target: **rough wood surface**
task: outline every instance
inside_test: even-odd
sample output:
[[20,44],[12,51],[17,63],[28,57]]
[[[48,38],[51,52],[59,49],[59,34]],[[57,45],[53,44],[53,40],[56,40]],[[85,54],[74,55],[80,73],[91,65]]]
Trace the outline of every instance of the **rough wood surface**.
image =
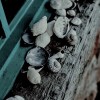
[[99,76],[100,70],[100,59],[99,55],[100,49],[99,51],[100,45],[100,32],[97,30],[99,30],[100,18],[100,1],[98,0],[96,0],[95,3],[91,4],[83,3],[81,7],[80,8],[81,13],[77,14],[82,20],[83,24],[79,27],[72,27],[75,28],[78,34],[79,41],[77,46],[75,47],[68,47],[66,50],[66,57],[61,61],[62,65],[62,68],[59,73],[55,74],[52,73],[45,69],[43,69],[40,73],[42,77],[42,83],[39,85],[33,85],[28,82],[24,73],[24,75],[20,73],[15,83],[13,88],[8,96],[17,95],[15,94],[22,95],[27,100],[94,100],[97,93],[97,83],[100,79],[98,76]]

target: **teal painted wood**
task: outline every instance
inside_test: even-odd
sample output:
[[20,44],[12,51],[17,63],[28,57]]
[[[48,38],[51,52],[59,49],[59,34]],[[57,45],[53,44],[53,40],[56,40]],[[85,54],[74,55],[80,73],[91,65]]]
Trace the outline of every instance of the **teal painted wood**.
[[[30,5],[26,11],[24,10],[26,12],[23,12],[24,14],[25,15],[21,14],[23,15],[19,17],[20,21],[19,20],[16,26],[17,27],[14,27],[13,31],[12,31],[10,36],[7,38],[5,40],[0,47],[0,68],[1,68],[9,56],[12,50],[18,41],[21,36],[21,32],[22,34],[23,32],[27,26],[28,26],[34,15],[37,11],[37,10],[40,6],[43,1],[43,0],[39,2],[37,0],[33,0],[33,1]],[[22,7],[21,11],[23,9]],[[19,12],[20,14],[20,11]]]
[[0,1],[0,18],[4,32],[5,32],[5,36],[8,37],[10,34],[11,33],[9,27],[8,22],[7,22],[5,14],[3,8],[1,1],[1,0]]
[[[3,99],[9,91],[13,85],[14,82],[18,74],[24,63],[24,61],[25,55],[28,50],[29,49],[32,47],[28,48],[24,47],[26,48],[20,46],[20,39],[21,35],[20,35],[23,31],[24,27],[24,25],[22,30],[18,29],[20,30],[17,29],[22,26],[21,25],[21,24],[23,21],[27,22],[24,17],[28,15],[26,14],[21,20],[21,22],[15,29],[13,34],[15,34],[11,37],[9,38],[12,39],[12,42],[14,41],[16,37],[20,37],[16,40],[18,42],[13,44],[17,44],[12,47],[10,44],[11,43],[10,39],[8,42],[10,43],[8,43],[10,47],[7,48],[11,48],[11,47],[14,49],[11,49],[11,53],[9,55],[8,59],[6,59],[6,61],[2,66],[0,72],[0,100],[4,100]],[[37,12],[38,13],[34,13],[34,16],[31,23],[30,22],[30,26],[38,19],[39,19],[43,16],[45,15],[48,16],[48,20],[50,18],[51,14],[49,13],[48,12],[44,7],[44,4],[49,0],[44,0],[40,6],[39,4],[40,8],[36,10]],[[36,3],[37,0],[34,2]],[[18,33],[19,31],[19,35]],[[3,54],[2,56],[4,56]]]

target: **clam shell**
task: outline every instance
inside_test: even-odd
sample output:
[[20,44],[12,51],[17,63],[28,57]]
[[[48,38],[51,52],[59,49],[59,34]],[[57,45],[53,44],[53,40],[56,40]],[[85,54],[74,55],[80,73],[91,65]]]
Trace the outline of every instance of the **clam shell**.
[[70,43],[72,45],[76,45],[78,41],[78,39],[77,34],[75,30],[71,29],[67,35],[67,38],[66,36],[68,43]]
[[66,10],[64,9],[57,9],[56,12],[57,15],[64,16],[65,18],[66,14]]
[[54,25],[53,32],[54,30],[55,35],[59,38],[64,38],[68,32],[69,30],[69,19],[66,17],[59,17],[56,21]]
[[26,56],[26,62],[32,66],[34,66],[34,68],[39,69],[37,68],[41,68],[41,66],[45,65],[48,59],[49,55],[48,53],[44,48],[40,47],[36,47],[28,51],[27,55]]
[[35,36],[45,33],[45,32],[47,29],[47,17],[45,15],[43,18],[42,16],[42,20],[41,18],[37,23],[35,23],[31,29],[31,30],[33,34],[33,36]]
[[68,15],[72,17],[76,16],[76,12],[73,10],[68,10],[67,12],[67,16]]
[[50,6],[54,9],[61,9],[62,4],[62,0],[50,0]]
[[56,73],[57,72],[61,69],[61,64],[55,59],[49,58],[48,63],[48,69],[51,71]]
[[51,38],[52,34],[53,36],[53,29],[55,21],[54,19],[53,21],[49,22],[47,28],[47,32]]
[[78,26],[81,24],[82,24],[82,22],[80,18],[76,17],[75,17],[71,20],[71,24]]
[[48,33],[46,31],[45,33],[41,35],[36,38],[35,45],[38,46],[45,48],[50,42],[50,37]]
[[73,3],[71,0],[62,0],[62,4],[61,9],[67,9],[71,7],[72,7]]
[[33,84],[40,84],[41,82],[41,77],[39,73],[33,68],[29,67],[28,70],[27,75],[27,79]]
[[54,59],[63,58],[65,56],[64,53],[59,52],[57,53],[52,56],[50,57]]

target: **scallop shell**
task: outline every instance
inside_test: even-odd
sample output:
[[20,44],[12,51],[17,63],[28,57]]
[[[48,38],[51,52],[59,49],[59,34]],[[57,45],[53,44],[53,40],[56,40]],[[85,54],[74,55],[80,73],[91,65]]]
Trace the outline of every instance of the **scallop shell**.
[[57,15],[64,16],[65,18],[66,14],[66,10],[64,9],[57,9],[56,12]]
[[45,15],[43,18],[42,16],[42,20],[41,18],[37,23],[34,24],[31,30],[33,34],[33,36],[35,36],[45,33],[45,32],[47,29],[47,17]]
[[71,0],[62,0],[62,4],[61,9],[67,9],[71,7],[72,7],[73,3]]
[[53,36],[53,29],[55,21],[54,19],[53,21],[49,22],[47,28],[47,32],[51,38],[52,34]]
[[63,58],[65,56],[64,53],[59,52],[57,53],[52,56],[50,57],[54,59]]
[[5,100],[26,100],[24,98],[18,95],[13,96],[15,97],[10,97],[7,99]]
[[51,71],[56,73],[57,72],[61,69],[61,65],[56,59],[50,58],[49,57],[48,64],[48,69]]
[[73,10],[68,10],[67,12],[67,16],[68,15],[72,17],[76,16],[76,12]]
[[67,37],[68,44],[69,43],[72,45],[76,45],[78,41],[78,39],[77,34],[75,30],[71,29],[68,34]]
[[56,21],[54,25],[53,32],[54,30],[55,35],[59,38],[64,38],[68,32],[69,30],[69,19],[66,17],[59,17]]
[[50,42],[50,40],[51,40],[49,35],[46,31],[45,33],[41,35],[36,38],[35,45],[38,46],[45,48]]
[[50,2],[50,6],[54,9],[61,9],[62,4],[62,0],[51,0]]
[[34,68],[30,67],[28,69],[27,75],[27,79],[33,84],[40,84],[41,82],[41,76],[40,75]]
[[81,24],[82,24],[82,22],[80,18],[76,17],[75,17],[71,20],[71,24],[78,26]]
[[48,53],[44,48],[40,47],[36,47],[28,51],[27,55],[26,56],[26,62],[32,66],[34,66],[34,68],[42,68],[39,66],[41,66],[45,65],[48,59],[49,55]]

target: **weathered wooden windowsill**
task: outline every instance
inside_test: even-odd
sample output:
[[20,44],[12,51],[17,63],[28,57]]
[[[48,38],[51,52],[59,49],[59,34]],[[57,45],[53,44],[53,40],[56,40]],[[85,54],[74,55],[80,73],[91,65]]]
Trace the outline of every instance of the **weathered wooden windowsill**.
[[79,41],[77,46],[75,48],[73,47],[68,47],[66,50],[66,57],[61,61],[62,63],[62,69],[56,74],[51,73],[45,69],[40,72],[40,73],[42,77],[42,83],[39,85],[33,85],[28,82],[25,75],[19,74],[19,75],[15,83],[13,88],[10,93],[9,96],[16,95],[16,94],[21,95],[27,99],[25,100],[86,100],[94,100],[93,98],[95,97],[97,90],[97,83],[100,79],[99,80],[98,76],[100,69],[100,54],[99,56],[100,49],[99,51],[100,45],[100,34],[99,29],[100,25],[100,4],[99,6],[100,1],[98,0],[96,0],[96,2],[92,4],[85,4],[85,3],[80,7],[81,13],[80,13],[76,16],[79,16],[82,20],[83,22],[81,26],[79,27],[72,27],[75,28],[78,34]]

